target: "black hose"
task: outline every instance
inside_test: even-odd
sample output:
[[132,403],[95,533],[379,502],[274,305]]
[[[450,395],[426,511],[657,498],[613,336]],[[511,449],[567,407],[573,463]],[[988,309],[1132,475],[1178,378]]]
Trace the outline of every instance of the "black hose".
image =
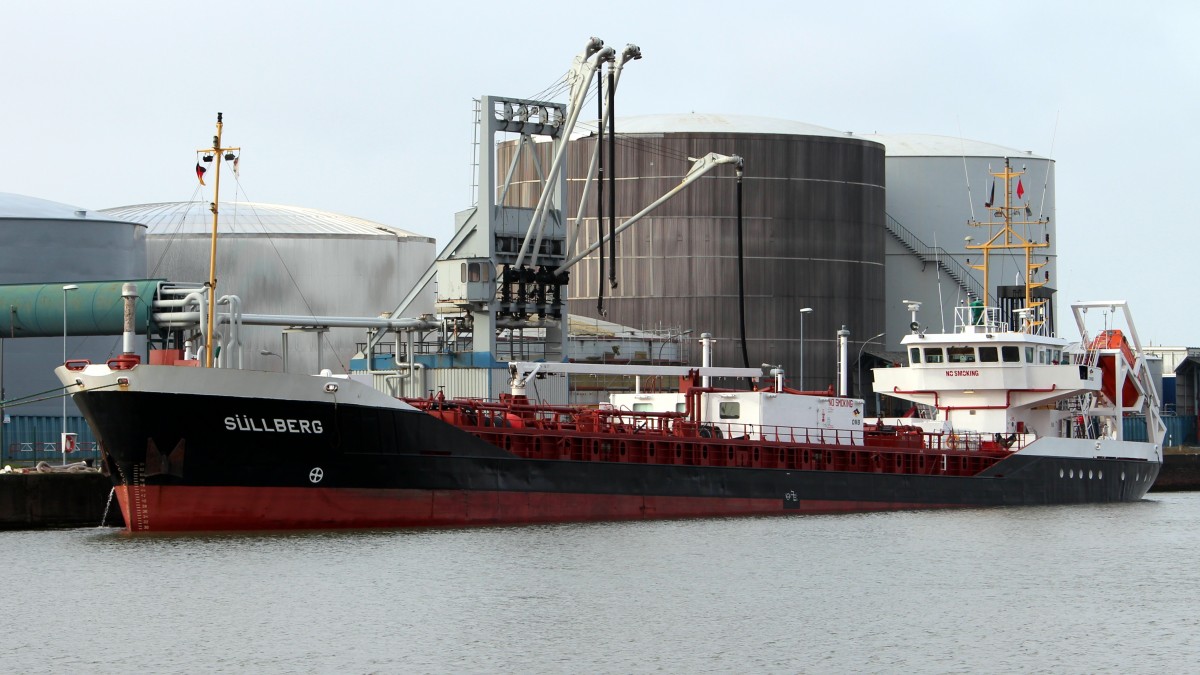
[[615,200],[615,142],[615,79],[613,69],[610,64],[608,72],[608,99],[609,137],[608,147],[609,159],[609,230],[610,234],[609,245],[609,275],[610,287],[614,289],[618,287],[616,272],[616,252],[615,237],[616,233]]
[[737,239],[739,306],[741,345],[744,367],[749,368],[749,362],[746,335],[744,272],[743,229],[742,206],[742,172],[740,167],[737,172],[736,195],[737,221]]
[[603,78],[597,77],[597,96],[598,118],[597,145],[596,149],[598,164],[597,227],[599,250],[599,272],[597,302],[597,311],[600,316],[605,316],[604,301],[605,258],[603,249],[604,231],[604,166],[603,143],[604,138],[603,95]]

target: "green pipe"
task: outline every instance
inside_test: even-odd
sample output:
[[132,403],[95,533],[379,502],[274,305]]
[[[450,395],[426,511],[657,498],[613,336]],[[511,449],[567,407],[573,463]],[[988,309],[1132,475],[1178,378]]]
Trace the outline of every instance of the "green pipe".
[[[66,331],[73,336],[98,335],[120,335],[123,331],[123,303],[121,295],[123,283],[135,283],[139,296],[136,304],[135,327],[137,333],[145,334],[151,323],[151,308],[158,286],[163,280],[144,280],[122,281],[111,281],[40,284],[0,285],[0,337],[6,338],[62,336],[64,331],[64,295],[66,302]],[[63,285],[77,285],[77,290],[63,291]]]

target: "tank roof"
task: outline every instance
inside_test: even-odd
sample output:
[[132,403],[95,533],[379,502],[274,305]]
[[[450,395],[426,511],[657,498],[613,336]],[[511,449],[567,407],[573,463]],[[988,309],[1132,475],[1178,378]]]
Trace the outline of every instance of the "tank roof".
[[[617,118],[615,126],[618,134],[703,133],[796,135],[803,136],[820,136],[867,139],[850,133],[791,120],[755,116],[703,113],[659,114]],[[578,123],[576,137],[587,136],[595,132],[596,120],[582,121]]]
[[[353,236],[379,236],[434,240],[429,237],[364,219],[310,208],[250,202],[223,203],[219,207],[219,227],[222,234],[241,234]],[[110,208],[101,211],[109,216],[148,225],[148,235],[211,235],[212,217],[208,202],[193,201],[143,204]]]
[[878,142],[886,146],[886,157],[919,157],[923,156],[942,157],[1018,157],[1040,159],[1047,159],[1029,151],[1010,148],[986,142],[933,134],[899,133],[895,134],[867,134],[860,137]]
[[119,220],[110,215],[102,218],[96,217],[100,212],[92,211],[79,207],[28,196],[11,193],[0,192],[0,218],[5,219],[72,220],[93,220],[106,221]]

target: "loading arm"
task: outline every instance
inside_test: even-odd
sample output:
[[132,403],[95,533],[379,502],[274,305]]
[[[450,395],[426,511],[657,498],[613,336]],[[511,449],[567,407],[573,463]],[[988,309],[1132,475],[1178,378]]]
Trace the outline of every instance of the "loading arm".
[[603,40],[593,37],[588,42],[584,49],[575,59],[571,69],[572,83],[568,112],[555,153],[545,181],[547,188],[543,190],[535,207],[533,215],[515,262],[515,267],[520,267],[528,251],[535,232],[540,236],[542,225],[553,191],[548,188],[555,180],[562,169],[571,134],[582,110],[589,86],[596,72],[604,62],[613,60],[617,54],[612,47],[603,47]]
[[734,155],[727,156],[714,153],[710,153],[700,159],[690,158],[694,163],[679,185],[669,191],[623,223],[607,236],[595,242],[578,254],[566,261],[555,270],[555,274],[560,274],[606,243],[609,239],[626,230],[655,209],[675,196],[685,188],[718,166],[726,164],[735,164],[740,177],[744,164],[743,160],[740,156]]
[[[585,179],[574,223],[575,227],[570,233],[565,250],[569,251],[573,248],[576,236],[585,211],[584,207],[587,202],[597,171],[599,157],[602,149],[600,143],[596,143],[593,150],[586,179]],[[612,63],[613,78],[612,85],[614,91],[618,85],[626,63],[642,58],[641,50],[637,45],[628,44]],[[531,257],[531,266],[537,266],[537,252],[540,248],[542,232],[544,225],[539,227],[538,237],[535,243]],[[607,128],[612,118],[612,107],[606,107],[600,125],[601,129]]]

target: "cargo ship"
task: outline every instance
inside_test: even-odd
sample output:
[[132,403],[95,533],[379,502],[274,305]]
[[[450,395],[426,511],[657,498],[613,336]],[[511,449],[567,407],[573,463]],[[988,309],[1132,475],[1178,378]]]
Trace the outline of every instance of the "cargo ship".
[[[787,387],[779,369],[749,390],[714,387],[710,377],[748,375],[747,369],[642,367],[644,375],[682,375],[679,392],[622,392],[600,407],[546,405],[524,395],[530,376],[621,367],[564,363],[513,363],[513,392],[497,401],[438,396],[400,401],[348,375],[312,375],[145,364],[134,356],[99,364],[71,361],[56,370],[97,435],[127,527],[132,532],[443,526],[839,512],[933,508],[1116,502],[1142,500],[1162,465],[1161,429],[1151,381],[1135,335],[1106,330],[1073,345],[1062,339],[1009,328],[993,307],[961,307],[955,332],[934,335],[916,331],[903,340],[911,359],[905,366],[875,370],[876,388],[909,400],[929,414],[864,420],[862,399],[825,392],[798,392]],[[1123,440],[1121,417],[1134,409],[1147,416],[1149,441]],[[1086,309],[1128,309],[1122,302],[1076,305],[1077,317]]]

